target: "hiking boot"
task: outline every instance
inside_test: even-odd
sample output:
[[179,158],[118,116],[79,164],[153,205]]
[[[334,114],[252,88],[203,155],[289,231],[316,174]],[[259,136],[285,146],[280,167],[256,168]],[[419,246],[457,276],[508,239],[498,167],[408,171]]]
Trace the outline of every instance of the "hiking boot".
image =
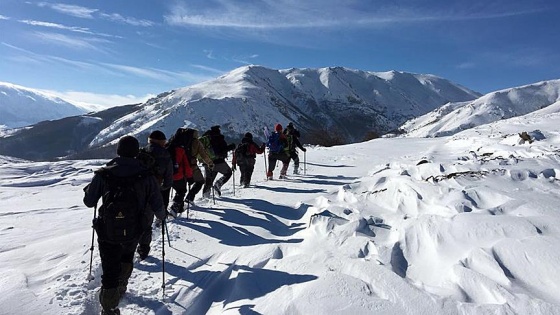
[[211,192],[209,189],[208,191],[204,192],[203,193],[203,198],[208,199],[212,199]]
[[117,308],[113,308],[115,309],[108,310],[102,309],[101,314],[102,315],[119,315],[121,314],[119,309]]
[[139,255],[140,260],[144,260],[148,257],[150,250],[150,246],[146,244],[140,244],[137,249],[137,252]]
[[177,202],[173,202],[172,207],[171,205],[170,211],[172,211],[178,214],[183,212],[184,204],[182,203]]
[[298,175],[299,174],[299,170],[300,169],[296,168],[293,170],[293,174]]
[[179,216],[179,213],[178,213],[172,209],[170,209],[167,213],[167,217],[171,216],[174,220],[175,219]]
[[249,186],[248,182],[247,184],[246,182],[243,186],[243,188],[248,188]]
[[287,176],[285,174],[281,174],[279,177],[279,179],[287,179]]
[[221,196],[221,187],[219,185],[215,184],[214,183],[213,188],[215,192],[218,196]]
[[191,206],[189,207],[193,207],[196,206],[195,202],[191,200],[186,200],[186,202]]
[[102,314],[114,315],[115,314],[120,314],[120,311],[118,309],[118,305],[120,300],[120,296],[118,288],[114,288],[106,289],[102,287],[101,288],[99,296],[100,303],[102,307]]

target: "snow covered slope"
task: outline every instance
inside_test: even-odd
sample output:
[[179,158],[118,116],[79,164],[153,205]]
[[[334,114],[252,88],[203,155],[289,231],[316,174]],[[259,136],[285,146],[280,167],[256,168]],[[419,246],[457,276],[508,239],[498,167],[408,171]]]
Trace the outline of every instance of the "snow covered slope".
[[435,76],[395,72],[375,73],[343,68],[299,69],[277,70],[256,66],[247,66],[236,69],[216,79],[163,94],[146,102],[141,110],[123,117],[101,132],[91,143],[92,147],[114,142],[119,136],[128,133],[144,136],[151,130],[159,129],[170,135],[177,127],[186,126],[204,131],[213,125],[221,125],[223,134],[235,140],[248,131],[261,138],[263,126],[271,127],[276,123],[286,124],[292,120],[303,133],[303,137],[317,130],[337,133],[348,142],[361,141],[367,132],[375,131],[382,134],[394,129],[408,119],[425,113],[450,101],[463,101],[475,99],[479,94]]
[[560,80],[551,80],[514,88],[507,89],[487,94],[471,102],[460,102],[447,104],[431,112],[407,122],[400,128],[409,136],[422,137],[434,137],[451,135],[463,130],[498,120],[519,116],[547,107],[560,101]]
[[58,119],[65,117],[83,114],[87,112],[88,110],[60,99],[35,90],[4,82],[0,82],[0,125],[4,128],[13,128],[31,125],[42,121]]
[[[170,246],[156,229],[150,258],[135,265],[128,293],[120,305],[123,314],[429,314],[433,315],[524,314],[560,314],[560,212],[560,113],[556,104],[529,114],[484,125],[448,137],[378,139],[363,143],[328,148],[309,147],[306,154],[306,173],[286,180],[265,181],[263,156],[258,157],[252,186],[245,189],[233,188],[231,179],[223,188],[223,195],[214,202],[198,198],[188,218],[184,215],[169,223]],[[90,255],[92,210],[82,205],[83,188],[90,180],[94,169],[107,160],[69,161],[42,163],[0,158],[0,314],[99,314],[99,306],[96,295],[101,273],[98,250],[94,250],[93,269],[95,280],[87,282]],[[522,130],[538,136],[533,143],[521,142],[518,134]],[[162,242],[165,246],[165,296],[162,291]]]

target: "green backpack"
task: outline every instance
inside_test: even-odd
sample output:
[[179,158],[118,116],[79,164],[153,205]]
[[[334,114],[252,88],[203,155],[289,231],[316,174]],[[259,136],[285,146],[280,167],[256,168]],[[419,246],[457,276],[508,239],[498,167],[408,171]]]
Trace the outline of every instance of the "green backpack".
[[199,138],[199,140],[203,145],[207,152],[209,157],[213,160],[216,159],[216,154],[215,154],[211,144],[211,136],[209,135],[203,135],[203,136]]

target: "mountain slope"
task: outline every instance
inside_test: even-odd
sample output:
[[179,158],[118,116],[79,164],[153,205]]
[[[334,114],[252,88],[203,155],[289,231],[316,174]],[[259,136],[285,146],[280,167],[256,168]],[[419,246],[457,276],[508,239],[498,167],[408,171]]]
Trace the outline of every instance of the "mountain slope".
[[186,126],[204,131],[213,125],[221,125],[225,135],[231,139],[237,139],[248,130],[261,139],[263,126],[271,127],[277,122],[284,124],[292,120],[303,133],[303,140],[309,142],[315,140],[305,136],[315,131],[336,133],[347,142],[362,141],[367,133],[373,131],[382,134],[394,129],[411,117],[415,117],[451,101],[463,101],[475,99],[479,94],[434,76],[396,72],[378,73],[340,68],[274,70],[258,66],[247,66],[236,69],[214,80],[165,93],[146,102],[140,110],[124,117],[103,131],[92,141],[91,146],[97,146],[116,141],[122,134],[131,133],[143,136],[153,129],[160,129],[167,134],[172,134],[177,127]]
[[548,107],[553,104],[560,102],[560,80],[551,80],[523,86],[502,90],[485,95],[471,102],[460,102],[447,104],[429,113],[406,122],[401,128],[406,132],[407,136],[426,137],[434,137],[451,135],[463,130],[495,121],[523,115]]
[[[214,125],[220,125],[228,141],[237,142],[245,132],[252,132],[257,140],[264,141],[263,127],[271,128],[276,123],[286,124],[291,121],[302,131],[302,142],[325,144],[323,137],[337,137],[341,143],[360,142],[372,132],[378,135],[394,130],[408,119],[421,115],[450,101],[465,101],[477,98],[479,94],[440,78],[431,75],[413,74],[393,71],[387,72],[367,72],[343,68],[297,69],[276,70],[257,66],[246,66],[234,70],[213,80],[163,93],[132,110],[113,117],[113,121],[104,120],[103,124],[96,125],[95,134],[86,136],[88,141],[83,144],[81,157],[92,151],[111,152],[111,148],[122,135],[132,134],[143,140],[153,129],[160,129],[169,137],[179,127],[192,127],[202,132]],[[44,150],[28,153],[24,156],[12,145],[21,141],[22,133],[17,133],[10,136],[10,144],[0,145],[0,154],[15,155],[19,157],[41,156],[48,159],[60,156],[61,150]],[[32,134],[45,134],[42,129],[53,129],[52,124],[61,126],[61,122],[48,122],[44,124],[33,126]],[[68,124],[66,133],[80,133],[80,119],[76,119],[73,126]],[[74,145],[66,152],[80,153]],[[29,150],[34,150],[31,144]]]
[[83,114],[87,112],[87,110],[63,100],[32,89],[4,82],[0,82],[0,125],[10,128],[16,128],[31,125],[41,121],[59,119],[65,117]]

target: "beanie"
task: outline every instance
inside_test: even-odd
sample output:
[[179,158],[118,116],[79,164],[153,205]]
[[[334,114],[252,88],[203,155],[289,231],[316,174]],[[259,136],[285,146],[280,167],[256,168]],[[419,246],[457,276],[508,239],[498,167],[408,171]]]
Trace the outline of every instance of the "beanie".
[[291,122],[287,125],[287,129],[293,129],[294,127],[292,122]]
[[162,131],[158,130],[156,130],[151,133],[150,134],[148,138],[150,139],[159,140],[166,140],[166,136],[165,135]]
[[137,156],[139,152],[139,143],[138,141],[135,137],[128,135],[123,137],[118,141],[117,150],[117,154],[122,157],[129,157],[133,158]]
[[283,129],[282,125],[279,123],[275,125],[275,131],[281,132]]
[[253,139],[253,135],[249,132],[248,132],[243,136],[246,138]]
[[211,129],[211,130],[215,132],[219,132],[220,130],[220,126],[218,125],[214,125],[216,126],[212,126]]

